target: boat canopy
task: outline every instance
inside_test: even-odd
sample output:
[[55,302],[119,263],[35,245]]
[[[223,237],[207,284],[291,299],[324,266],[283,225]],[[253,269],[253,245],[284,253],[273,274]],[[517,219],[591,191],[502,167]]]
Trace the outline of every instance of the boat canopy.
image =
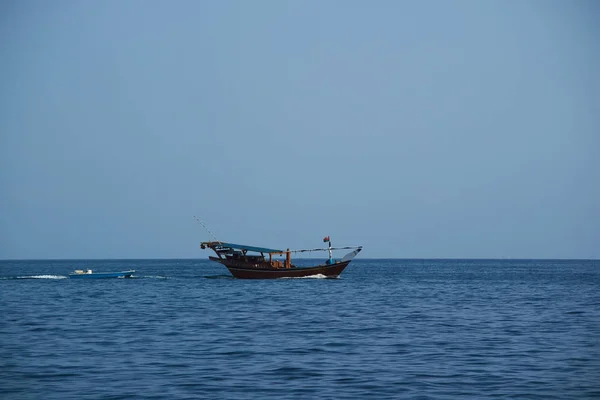
[[240,250],[251,251],[261,253],[284,253],[284,251],[282,250],[266,248],[253,246],[243,245],[230,243],[220,242],[204,242],[201,244],[210,248],[227,249],[225,248]]
[[227,249],[236,250],[251,251],[260,253],[275,254],[282,254],[288,252],[295,253],[312,252],[332,250],[357,249],[362,249],[362,246],[330,247],[332,248],[319,248],[296,250],[283,250],[244,245],[222,242],[213,241],[213,242],[201,242],[201,248],[210,248],[214,250],[222,250]]

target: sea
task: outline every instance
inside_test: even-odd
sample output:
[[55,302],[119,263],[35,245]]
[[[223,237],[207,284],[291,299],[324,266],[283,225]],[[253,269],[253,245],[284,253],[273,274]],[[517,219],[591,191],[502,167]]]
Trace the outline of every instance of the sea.
[[[232,278],[224,266],[204,260],[68,260],[0,261],[0,399],[16,399],[480,399],[600,399],[600,260],[417,260],[356,258],[338,279],[308,278],[269,280],[241,280]],[[135,269],[133,279],[70,280],[67,273],[84,268],[107,272]],[[307,266],[312,260],[300,260]]]

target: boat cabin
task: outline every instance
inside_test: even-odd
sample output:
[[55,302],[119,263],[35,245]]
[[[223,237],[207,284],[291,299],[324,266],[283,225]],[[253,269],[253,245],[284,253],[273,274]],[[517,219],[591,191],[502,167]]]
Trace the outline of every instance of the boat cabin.
[[82,275],[83,274],[92,274],[92,270],[90,269],[86,269],[88,270],[83,271],[85,270],[76,270],[75,269],[74,274]]
[[[200,246],[202,249],[211,248],[218,257],[209,257],[210,260],[219,262],[229,266],[241,266],[255,268],[296,268],[291,262],[291,251],[288,249],[284,251],[282,250],[243,245],[220,242],[202,242]],[[272,257],[285,254],[286,257],[284,261],[275,259]],[[268,253],[268,260],[266,256]]]

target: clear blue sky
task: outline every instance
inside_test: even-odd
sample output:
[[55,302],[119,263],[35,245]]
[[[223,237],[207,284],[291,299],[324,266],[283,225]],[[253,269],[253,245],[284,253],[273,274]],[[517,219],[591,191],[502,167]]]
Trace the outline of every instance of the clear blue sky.
[[0,4],[0,258],[206,258],[197,243],[211,238],[191,217],[198,214],[221,240],[271,247],[311,248],[320,245],[322,236],[331,235],[334,245],[364,245],[363,257],[426,257],[600,258],[600,5],[593,0],[387,1],[51,1],[6,1]]

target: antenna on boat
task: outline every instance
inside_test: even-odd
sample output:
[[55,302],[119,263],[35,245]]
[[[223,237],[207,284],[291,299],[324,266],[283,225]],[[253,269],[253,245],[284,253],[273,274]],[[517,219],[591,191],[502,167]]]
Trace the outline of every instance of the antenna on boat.
[[193,216],[196,221],[201,224],[204,228],[212,237],[216,242],[221,243],[216,237],[208,228],[197,216]]

